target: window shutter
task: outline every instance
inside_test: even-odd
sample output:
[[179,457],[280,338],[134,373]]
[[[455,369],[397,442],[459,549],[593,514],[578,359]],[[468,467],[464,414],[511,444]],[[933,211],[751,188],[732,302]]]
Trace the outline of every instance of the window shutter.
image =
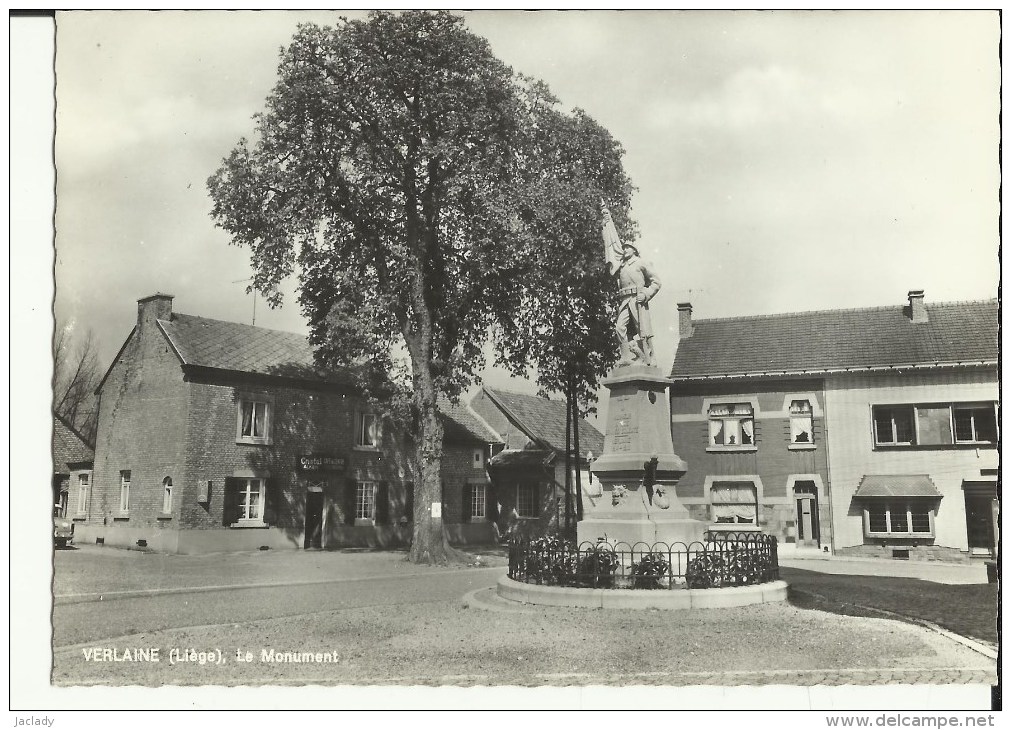
[[541,484],[538,482],[534,482],[532,486],[534,513],[532,516],[539,516],[543,510],[543,506],[541,502]]
[[462,491],[462,502],[461,521],[465,523],[470,521],[472,514],[472,493],[473,487],[469,484],[464,484]]
[[354,525],[356,510],[356,502],[357,482],[352,479],[348,479],[345,484],[343,507],[344,515],[344,523],[350,525]]
[[266,524],[271,525],[276,524],[277,520],[277,503],[276,484],[274,479],[263,479],[263,498],[264,502],[263,519]]
[[237,522],[239,518],[238,489],[239,480],[232,478],[225,478],[225,483],[223,499],[223,519],[222,524],[227,527]]
[[375,524],[389,524],[389,514],[388,483],[384,481],[378,483],[375,495]]
[[405,490],[406,494],[405,503],[406,515],[409,522],[414,522],[414,482],[407,482],[405,485]]

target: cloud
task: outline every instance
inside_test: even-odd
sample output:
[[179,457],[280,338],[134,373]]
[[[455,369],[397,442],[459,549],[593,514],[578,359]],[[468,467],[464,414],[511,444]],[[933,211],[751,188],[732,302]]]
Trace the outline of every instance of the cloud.
[[842,84],[833,84],[830,78],[817,79],[793,67],[777,64],[743,67],[727,77],[714,88],[700,91],[695,97],[686,98],[669,96],[655,100],[647,105],[645,115],[648,124],[655,130],[667,129],[691,132],[706,131],[735,134],[760,132],[775,128],[850,124],[879,108],[872,97],[873,91],[865,87],[858,89]]

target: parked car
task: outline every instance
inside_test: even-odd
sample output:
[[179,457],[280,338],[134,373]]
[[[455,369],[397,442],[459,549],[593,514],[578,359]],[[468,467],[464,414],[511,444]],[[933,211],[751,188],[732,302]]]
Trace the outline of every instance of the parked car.
[[54,528],[53,532],[55,543],[58,548],[65,548],[69,542],[73,541],[74,531],[74,525],[72,521],[64,517],[55,516],[53,520]]

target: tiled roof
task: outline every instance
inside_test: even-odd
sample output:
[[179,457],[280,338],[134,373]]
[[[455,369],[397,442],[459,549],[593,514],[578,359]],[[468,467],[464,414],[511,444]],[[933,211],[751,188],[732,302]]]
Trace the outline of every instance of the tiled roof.
[[484,424],[481,420],[466,403],[462,402],[453,405],[447,398],[440,398],[438,406],[443,418],[445,440],[460,443],[484,444],[501,442],[501,437]]
[[853,497],[856,498],[889,497],[940,497],[941,495],[928,475],[865,475]]
[[[256,374],[275,375],[312,380],[324,380],[314,363],[312,350],[305,336],[282,331],[177,313],[173,313],[170,320],[159,320],[159,324],[185,365],[195,366]],[[327,380],[341,380],[331,377]]]
[[694,321],[694,335],[680,340],[671,373],[671,378],[734,376],[902,366],[949,365],[997,361],[998,301],[992,299],[983,301],[925,304],[929,321],[916,324],[910,320],[907,307],[898,306],[862,309],[838,310]]
[[[564,401],[551,400],[531,395],[490,388],[486,386],[484,390],[492,400],[505,412],[506,416],[531,437],[542,442],[557,452],[565,453],[566,415],[566,405]],[[598,456],[603,450],[604,436],[592,425],[584,419],[579,424],[579,445],[581,454],[591,451]]]
[[54,466],[54,473],[69,473],[68,464],[94,462],[94,451],[84,440],[80,435],[59,417],[54,415],[53,422],[52,451]]

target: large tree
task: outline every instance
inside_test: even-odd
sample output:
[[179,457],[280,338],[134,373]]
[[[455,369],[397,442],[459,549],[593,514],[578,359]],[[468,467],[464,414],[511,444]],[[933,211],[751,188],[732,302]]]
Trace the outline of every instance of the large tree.
[[103,373],[99,365],[96,339],[91,329],[79,337],[69,323],[57,323],[53,340],[54,369],[53,374],[53,412],[75,427],[89,444],[94,444],[97,430],[98,408],[95,392]]
[[[528,81],[522,96],[534,122],[529,128],[531,137],[526,146],[537,162],[525,166],[525,193],[532,244],[524,248],[530,261],[521,303],[522,315],[509,321],[499,351],[501,363],[522,375],[527,364],[536,366],[537,382],[543,393],[561,393],[567,402],[566,451],[566,528],[571,528],[570,516],[574,508],[581,518],[579,422],[594,409],[600,376],[610,370],[619,356],[614,333],[613,281],[602,256],[602,202],[615,212],[616,224],[624,231],[624,240],[633,240],[637,230],[627,214],[632,186],[622,166],[623,149],[610,133],[579,108],[569,115],[558,110],[558,102],[543,83]],[[577,474],[574,505],[571,478]]]
[[[510,325],[530,300],[525,281],[545,240],[536,203],[537,157],[530,147],[535,119],[521,80],[492,54],[486,41],[466,31],[461,18],[445,12],[410,11],[398,14],[372,12],[367,21],[342,20],[336,28],[302,25],[281,56],[278,81],[258,119],[255,144],[242,140],[208,182],[216,222],[230,233],[233,243],[250,248],[256,286],[273,306],[280,303],[279,282],[298,270],[300,304],[310,323],[310,340],[322,365],[362,365],[370,374],[394,372],[399,354],[407,354],[410,410],[407,426],[416,444],[419,473],[411,560],[443,562],[450,553],[441,520],[429,508],[442,500],[440,479],[443,431],[436,402],[441,394],[455,399],[473,381],[484,360],[482,348],[490,335],[499,341],[518,334]],[[616,197],[616,191],[597,191],[596,196]]]

